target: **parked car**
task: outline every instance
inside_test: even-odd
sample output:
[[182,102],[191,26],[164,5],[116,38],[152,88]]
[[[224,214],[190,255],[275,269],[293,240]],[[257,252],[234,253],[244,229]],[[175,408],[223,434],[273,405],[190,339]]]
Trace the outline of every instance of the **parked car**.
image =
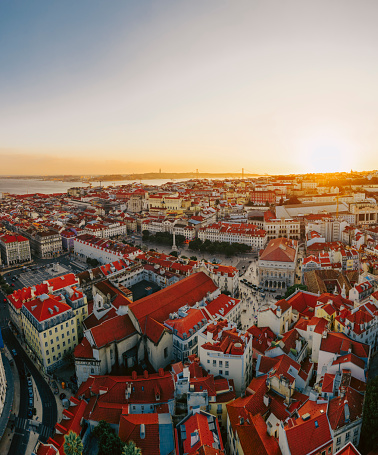
[[13,356],[17,356],[17,353],[15,349],[12,349],[12,352]]
[[29,408],[27,413],[27,417],[30,418],[34,417],[33,416],[33,410],[30,408]]

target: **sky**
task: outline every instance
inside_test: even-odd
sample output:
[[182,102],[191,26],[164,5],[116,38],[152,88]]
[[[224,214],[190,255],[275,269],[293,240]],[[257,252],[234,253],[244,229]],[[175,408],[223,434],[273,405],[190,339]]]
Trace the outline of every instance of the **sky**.
[[148,172],[161,170],[165,172],[221,172],[282,173],[325,172],[378,169],[378,163],[378,2],[374,0],[284,0],[151,0],[63,0],[1,0],[0,5],[0,174],[90,174]]

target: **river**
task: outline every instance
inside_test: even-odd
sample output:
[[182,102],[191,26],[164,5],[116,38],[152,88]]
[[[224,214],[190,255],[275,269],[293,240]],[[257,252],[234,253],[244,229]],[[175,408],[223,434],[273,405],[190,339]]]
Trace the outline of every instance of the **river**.
[[[21,179],[23,178],[8,179],[0,178],[0,197],[1,193],[20,194],[27,194],[40,193],[47,194],[68,192],[66,191],[72,187],[88,187],[88,184],[79,181],[75,182],[52,181],[32,179]],[[110,182],[102,182],[102,186],[106,187],[114,184],[117,186],[140,182],[146,185],[160,185],[173,180],[171,179],[155,179],[153,180],[130,180]],[[99,186],[100,182],[92,182],[92,186]],[[189,179],[176,179],[175,182],[185,181]]]

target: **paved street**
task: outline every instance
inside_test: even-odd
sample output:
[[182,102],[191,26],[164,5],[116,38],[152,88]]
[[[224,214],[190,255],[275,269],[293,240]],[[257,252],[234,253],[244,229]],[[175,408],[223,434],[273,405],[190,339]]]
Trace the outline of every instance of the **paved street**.
[[[277,301],[275,297],[275,293],[270,293],[264,291],[260,292],[249,285],[252,284],[258,287],[258,280],[256,272],[257,266],[257,261],[253,260],[245,270],[245,273],[240,277],[239,284],[239,297],[242,301],[241,306],[241,320],[242,328],[246,329],[257,323],[257,316],[259,309],[269,305]],[[247,284],[241,280],[247,280]]]

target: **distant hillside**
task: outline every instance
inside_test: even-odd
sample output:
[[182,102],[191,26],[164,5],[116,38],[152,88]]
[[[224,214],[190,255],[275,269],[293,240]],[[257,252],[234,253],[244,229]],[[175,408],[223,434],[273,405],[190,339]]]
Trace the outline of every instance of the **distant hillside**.
[[210,178],[214,179],[218,178],[222,179],[227,178],[241,178],[242,176],[246,177],[257,177],[262,174],[246,174],[242,175],[241,173],[197,173],[193,172],[181,173],[159,173],[153,172],[155,173],[132,174],[124,175],[111,175],[97,176],[91,179],[91,181],[107,181],[130,180],[143,180],[166,179],[183,179],[206,178]]

